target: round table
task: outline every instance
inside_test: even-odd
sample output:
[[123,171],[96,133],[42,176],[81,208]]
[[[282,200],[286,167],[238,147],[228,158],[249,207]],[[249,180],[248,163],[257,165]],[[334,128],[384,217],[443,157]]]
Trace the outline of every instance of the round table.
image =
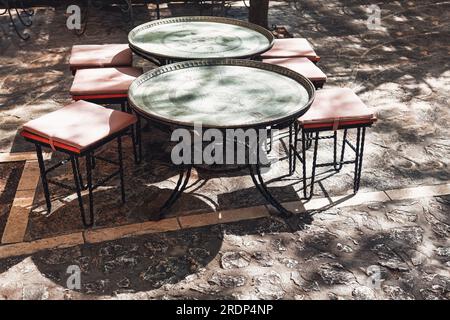
[[130,48],[137,54],[160,65],[181,61],[196,59],[235,58],[252,58],[268,50],[273,46],[274,38],[271,32],[257,25],[235,19],[219,17],[199,16],[192,16],[188,17],[178,17],[163,19],[146,23],[138,26],[129,32],[128,41]]
[[[283,67],[250,60],[230,59],[223,60],[211,59],[180,62],[153,69],[137,78],[130,86],[128,94],[129,105],[139,116],[172,130],[183,128],[193,131],[201,124],[203,132],[208,129],[216,129],[224,132],[228,129],[255,130],[257,147],[262,143],[260,131],[269,128],[291,128],[297,124],[297,119],[308,110],[314,98],[315,89],[312,83],[301,75]],[[291,215],[272,195],[266,186],[261,175],[258,151],[258,162],[247,164],[255,186],[269,202],[273,206],[281,213],[287,215]],[[178,198],[186,187],[193,164],[184,162],[175,190],[162,208],[160,217],[162,217]],[[292,152],[292,134],[290,134],[290,152]]]

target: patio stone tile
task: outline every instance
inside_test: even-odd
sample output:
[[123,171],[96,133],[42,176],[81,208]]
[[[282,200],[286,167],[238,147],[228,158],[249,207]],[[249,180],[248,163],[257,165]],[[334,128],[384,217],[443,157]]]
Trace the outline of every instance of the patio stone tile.
[[[389,201],[389,199],[384,192],[362,192],[355,195],[348,195],[338,196],[330,198],[314,198],[307,202],[303,201],[299,201],[287,202],[283,203],[283,206],[294,213],[301,213],[306,211],[315,210],[319,210],[324,209],[330,207],[334,207],[338,208],[357,205],[364,204],[370,202],[382,202]],[[269,210],[274,210],[271,206]]]
[[0,163],[0,240],[7,222],[8,217],[14,201],[16,190],[20,180],[25,162],[9,162],[7,163]]
[[[33,160],[37,160],[36,153],[37,152],[32,151],[31,152],[27,152],[7,153],[0,153],[0,163],[3,162],[11,162],[22,161]],[[44,153],[43,156],[45,160],[50,158],[51,154],[52,153]]]
[[[303,213],[307,211],[302,201],[294,201],[290,202],[285,202],[281,204],[288,210],[294,213],[295,214],[299,213]],[[273,206],[269,205],[268,204],[268,209],[270,213],[272,213],[276,214],[277,212],[275,208]]]
[[[303,201],[302,201],[285,202],[281,204],[287,209],[294,213],[302,213],[307,211],[312,210],[318,209],[326,206],[330,204],[330,201],[326,198],[314,198],[307,202]],[[271,206],[269,210],[274,210]]]
[[77,232],[79,233],[74,233],[55,237],[42,239],[30,242],[26,242],[11,244],[0,246],[0,258],[5,258],[13,256],[18,256],[30,254],[42,250],[49,249],[66,248],[78,245],[85,243],[81,232]]
[[450,184],[441,184],[443,185],[419,186],[421,187],[408,188],[393,190],[389,190],[385,191],[388,196],[393,200],[413,199],[418,197],[422,197],[437,196],[450,194]]
[[180,224],[183,229],[223,223],[236,222],[236,221],[253,219],[265,217],[269,217],[269,211],[266,206],[253,206],[255,207],[250,207],[231,210],[227,210],[208,213],[196,215],[185,216],[179,217]]
[[17,191],[13,202],[7,222],[4,231],[2,238],[2,243],[12,243],[19,242],[23,241],[27,226],[28,222],[29,214],[34,197],[35,189],[25,190]]
[[21,161],[32,160],[36,160],[36,153],[34,152],[21,152],[19,153],[0,153],[0,162],[10,162]]
[[84,234],[87,243],[95,243],[112,240],[118,239],[126,237],[134,236],[152,233],[170,231],[179,230],[180,227],[176,218],[170,218],[157,221],[151,221],[115,227],[90,230],[85,231]]
[[374,192],[361,192],[354,195],[353,194],[334,197],[331,198],[334,204],[336,202],[336,208],[359,205],[368,203],[373,202],[385,202],[390,200],[388,196],[382,191],[378,191]]
[[39,166],[38,162],[33,160],[29,160],[27,161],[26,161],[22,175],[17,189],[19,191],[24,191],[29,190],[33,192],[33,196],[40,177],[40,173]]

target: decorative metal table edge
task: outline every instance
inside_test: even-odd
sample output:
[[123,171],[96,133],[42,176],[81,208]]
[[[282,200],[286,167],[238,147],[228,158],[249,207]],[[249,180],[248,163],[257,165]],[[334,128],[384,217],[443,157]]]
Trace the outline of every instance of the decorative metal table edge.
[[[186,59],[175,57],[168,55],[157,54],[145,51],[133,44],[132,37],[141,30],[150,28],[156,26],[181,22],[211,22],[235,25],[249,29],[258,32],[268,39],[269,45],[257,53],[253,53],[234,56],[233,59],[252,59],[271,49],[273,47],[275,39],[274,35],[268,30],[258,25],[249,22],[231,18],[212,16],[185,16],[181,17],[172,17],[148,22],[135,27],[128,33],[128,43],[130,48],[134,53],[143,58],[149,60],[159,66],[173,63],[187,61],[195,58],[190,58]],[[218,57],[215,59],[232,59],[230,58]],[[212,59],[214,58],[207,58],[204,60]]]

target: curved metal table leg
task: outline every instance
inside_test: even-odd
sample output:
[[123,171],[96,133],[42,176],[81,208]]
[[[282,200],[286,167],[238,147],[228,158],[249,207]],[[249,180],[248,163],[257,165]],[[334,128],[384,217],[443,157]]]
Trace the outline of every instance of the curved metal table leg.
[[[255,164],[248,163],[249,171],[253,182],[258,190],[269,203],[271,205],[279,212],[282,217],[286,218],[290,218],[293,214],[293,213],[286,209],[271,193],[268,189],[261,174],[260,163],[260,154],[261,149],[258,147],[256,156],[257,160]],[[256,145],[259,146],[260,144],[260,137],[258,131]],[[252,147],[248,145],[247,146],[250,155]],[[290,139],[292,139],[291,131],[290,133]],[[291,140],[290,142],[290,149],[291,147]],[[290,126],[290,131],[292,128]]]
[[[13,10],[15,11],[19,22],[25,27],[28,27],[32,25],[32,17],[34,14],[34,10],[29,10],[24,8],[22,1],[21,0],[19,9],[15,1],[8,0],[3,0],[2,3],[5,7],[4,11],[0,15],[4,15],[4,14],[8,13],[9,18],[12,25],[16,34],[23,40],[28,40],[30,37],[30,35],[25,33],[21,34],[11,12]],[[23,18],[21,14],[24,14],[26,17],[26,19]],[[21,9],[21,12],[18,10]]]
[[269,203],[271,205],[279,212],[282,217],[288,218],[294,214],[288,210],[276,199],[274,197],[268,189],[262,177],[259,164],[249,164],[249,169],[252,180],[258,190]]
[[186,188],[189,180],[192,169],[192,165],[190,165],[185,169],[181,171],[180,172],[179,177],[175,188],[170,196],[166,201],[162,207],[160,208],[159,219],[163,218],[166,213],[168,212],[175,202],[179,199],[183,192]]

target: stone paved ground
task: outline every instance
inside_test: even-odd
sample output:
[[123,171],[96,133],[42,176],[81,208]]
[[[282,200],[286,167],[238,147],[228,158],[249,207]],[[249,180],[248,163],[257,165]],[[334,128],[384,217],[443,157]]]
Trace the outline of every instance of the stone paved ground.
[[[265,219],[136,237],[101,244],[46,251],[25,257],[0,260],[0,298],[102,298],[115,297],[138,298],[283,298],[293,299],[378,298],[398,299],[449,298],[449,197],[422,198],[419,193],[416,199],[397,202],[366,204],[314,213],[310,224],[300,227],[274,219]],[[450,1],[420,1],[397,2],[385,1],[301,1],[301,7],[287,2],[271,1],[270,24],[285,25],[294,36],[304,36],[310,40],[322,58],[319,66],[330,76],[326,86],[348,86],[354,89],[367,104],[376,110],[380,121],[368,132],[361,192],[447,183],[450,175],[449,166],[448,91],[450,87],[448,61],[448,12]],[[67,95],[72,78],[66,66],[70,48],[75,43],[109,43],[126,41],[127,25],[121,22],[118,10],[96,11],[90,19],[87,33],[79,38],[65,29],[64,5],[54,9],[38,8],[29,42],[20,42],[7,27],[4,16],[0,16],[3,35],[0,51],[1,152],[16,152],[32,150],[17,136],[17,128],[23,123],[71,101]],[[164,133],[148,127],[144,133],[146,161],[140,167],[134,167],[127,142],[126,175],[128,203],[118,207],[115,187],[96,192],[97,227],[145,221],[166,197],[176,172],[168,166]],[[183,197],[171,214],[177,215],[258,205],[263,201],[244,172],[220,176],[198,171],[190,182],[201,186]],[[55,210],[50,216],[44,215],[42,190],[38,189],[24,240],[32,240],[81,230],[76,203],[72,201]],[[3,229],[22,165],[0,164],[1,182],[0,230]],[[329,177],[316,189],[318,195],[345,195],[351,187],[351,167],[337,175]],[[299,184],[295,177],[276,181],[269,186],[282,201],[296,200]],[[78,264],[83,272],[83,287],[80,293],[65,289],[66,267],[72,264]],[[382,30],[368,31],[366,4],[377,3],[382,9]],[[277,161],[266,175],[269,180],[286,172],[286,161]],[[138,24],[153,18],[153,12],[140,6],[135,9],[135,19]],[[381,285],[374,288],[367,286],[368,274],[378,268],[381,272]],[[238,3],[228,11],[230,16],[246,20],[246,9]],[[185,14],[187,10],[172,6],[162,12],[166,16]],[[56,189],[54,193],[55,203],[63,203],[67,195]],[[67,171],[56,171],[57,179],[70,178]],[[148,69],[154,67],[137,58],[137,63]],[[325,145],[320,155],[326,157],[329,146]],[[105,152],[112,155],[114,151],[109,147]],[[107,172],[110,168],[106,166],[100,170]]]
[[[449,221],[450,197],[445,196],[387,203],[374,203],[341,209],[332,209],[313,214],[313,224],[290,226],[273,219],[263,219],[129,238],[116,241],[41,252],[31,256],[3,259],[0,271],[0,298],[69,299],[87,298],[92,299],[116,298],[139,299],[144,298],[183,299],[199,298],[212,299],[419,299],[450,299],[450,265]],[[67,267],[74,264],[82,270],[82,289],[77,292],[66,290]]]

